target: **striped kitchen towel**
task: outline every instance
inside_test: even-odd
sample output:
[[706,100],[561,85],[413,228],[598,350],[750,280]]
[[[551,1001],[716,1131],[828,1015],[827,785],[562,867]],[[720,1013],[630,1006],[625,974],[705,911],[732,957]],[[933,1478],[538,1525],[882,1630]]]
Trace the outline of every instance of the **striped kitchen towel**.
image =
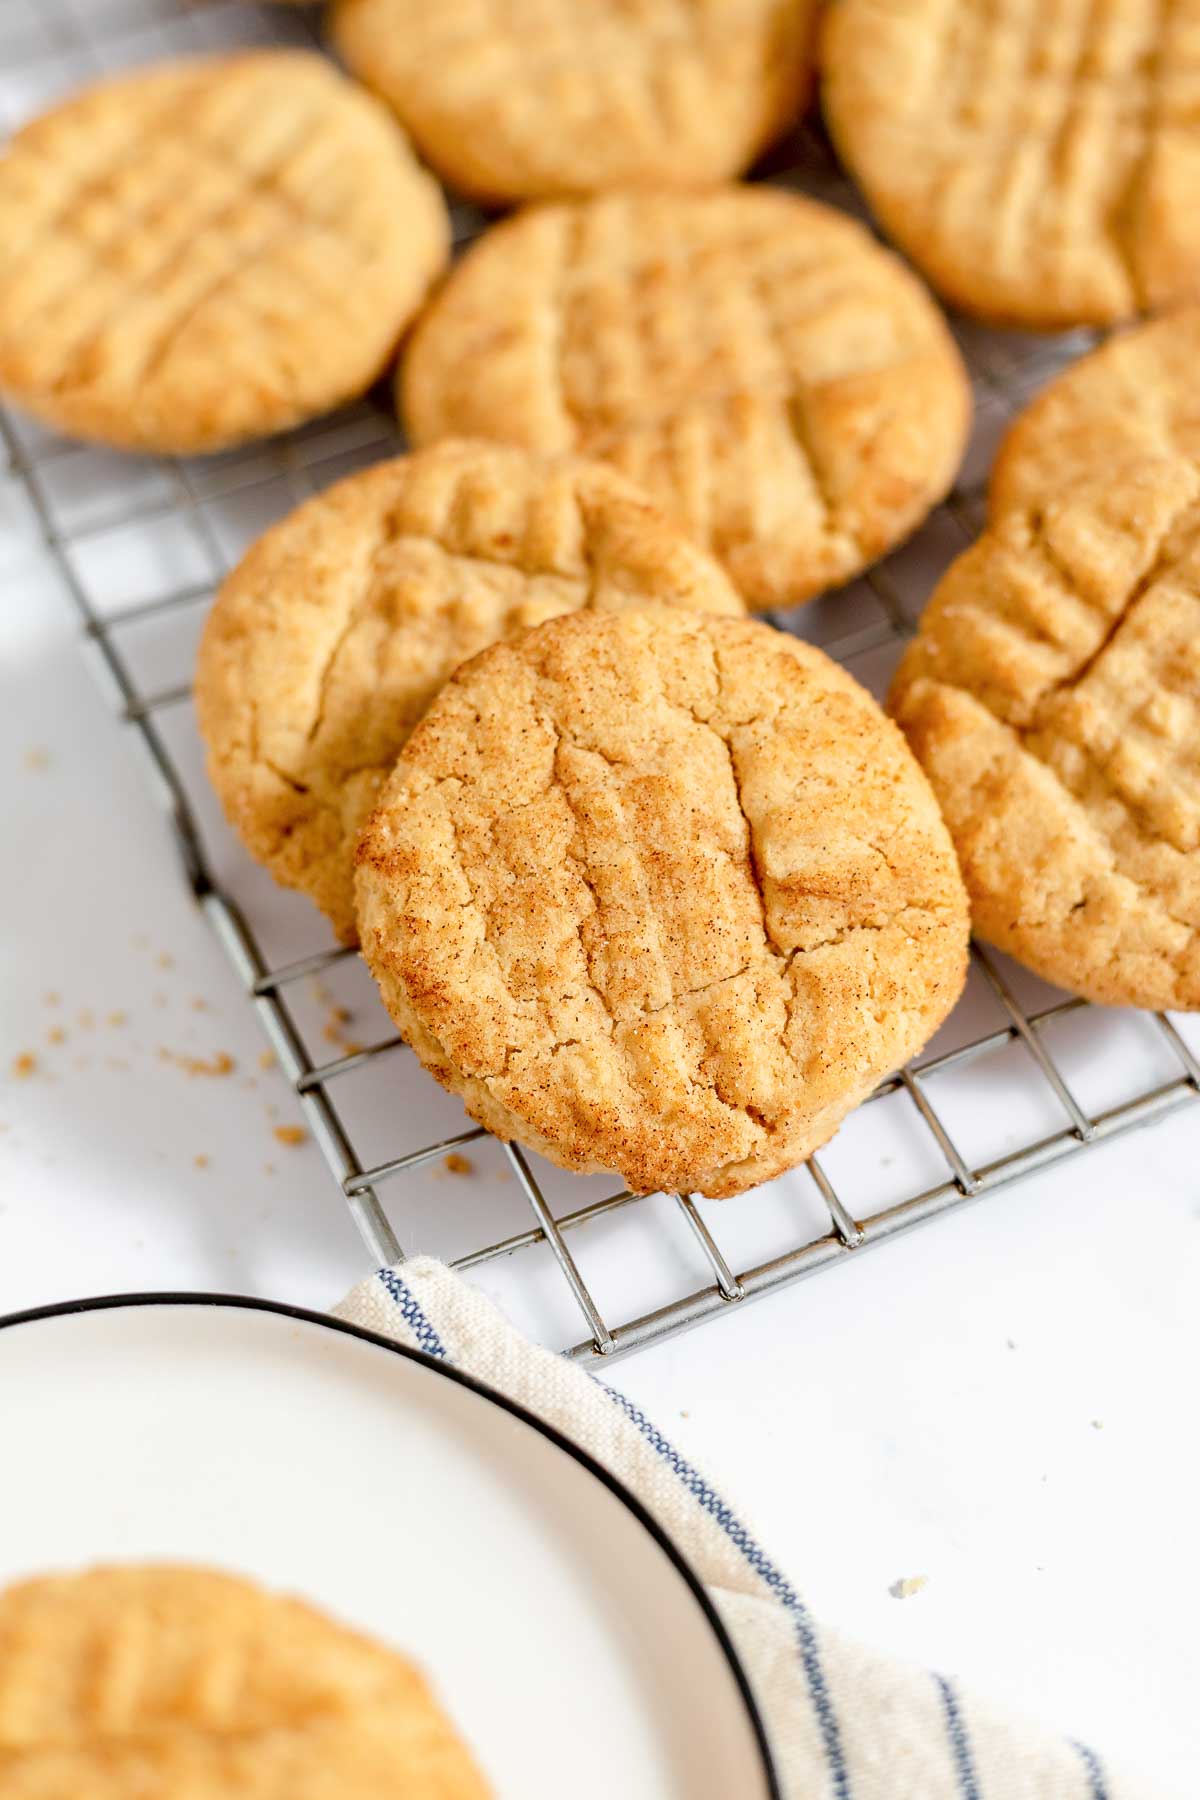
[[754,1687],[777,1760],[785,1800],[1149,1800],[1149,1789],[1121,1779],[1087,1746],[1020,1723],[961,1692],[949,1678],[883,1657],[814,1622],[795,1586],[772,1562],[716,1489],[629,1400],[570,1361],[530,1342],[477,1290],[432,1258],[417,1258],[363,1281],[336,1310],[337,1316],[451,1363],[541,1417],[619,1477],[674,1540],[708,1589],[733,1639]]

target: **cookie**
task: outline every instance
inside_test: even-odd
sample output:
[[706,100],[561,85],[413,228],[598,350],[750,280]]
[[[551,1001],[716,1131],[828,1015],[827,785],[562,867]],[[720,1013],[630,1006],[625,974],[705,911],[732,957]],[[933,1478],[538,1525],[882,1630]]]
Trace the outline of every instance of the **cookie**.
[[1195,39],[1200,27],[1199,0],[1164,7],[1147,0],[1097,6],[1089,0],[1061,0],[1051,7],[1013,0],[837,0],[827,15],[822,42],[822,100],[831,135],[886,231],[948,300],[986,319],[1048,329],[1112,322],[1200,296],[1200,216],[1195,203],[1200,157],[1200,126],[1194,96]]
[[490,231],[460,262],[412,337],[401,375],[401,411],[416,442],[462,432],[601,457],[639,482],[721,561],[752,608],[792,605],[852,576],[908,534],[949,487],[961,457],[969,418],[969,385],[944,321],[919,283],[850,218],[815,202],[764,187],[730,187],[690,196],[614,196],[532,209]]
[[385,110],[315,54],[258,51],[230,56],[197,58],[122,75],[88,88],[19,131],[0,160],[0,393],[60,431],[130,450],[205,453],[281,430],[357,396],[379,375],[449,252],[445,203]]
[[354,943],[353,852],[357,835],[411,730],[455,667],[487,645],[558,614],[586,607],[604,609],[657,600],[702,610],[741,613],[741,604],[722,572],[636,491],[602,465],[535,456],[495,444],[449,442],[352,476],[308,502],[266,534],[224,583],[205,628],[197,668],[196,703],[214,785],[246,846],[283,884],[303,889],[326,913],[343,941]]
[[967,908],[950,841],[926,782],[898,732],[851,676],[813,647],[760,622],[646,608],[559,618],[473,659],[451,680],[412,736],[359,843],[356,891],[363,952],[393,1018],[426,1067],[500,1138],[518,1138],[568,1169],[616,1171],[633,1191],[686,1190],[728,1197],[785,1171],[827,1140],[850,1109],[923,1044],[962,990],[967,946]]
[[399,0],[338,0],[333,13],[333,38],[351,70],[392,105],[429,162],[459,191],[492,202],[561,196],[628,186],[693,187],[739,173],[798,115],[810,89],[816,0],[686,0],[587,0]]
[[890,702],[934,786],[959,852],[978,931],[1051,982],[1102,1003],[1200,1009],[1200,418],[1194,380],[1200,348],[1200,309],[1121,336],[1071,368],[1016,422],[997,463],[988,529],[943,577],[898,673]]
[[30,1580],[0,1593],[0,1791],[7,1800],[57,1800],[66,1795],[102,1800],[183,1796],[196,1800],[375,1800],[390,1794],[420,1800],[485,1800],[489,1790],[418,1672],[404,1658],[343,1627],[298,1600],[272,1595],[241,1579],[195,1567],[114,1566]]

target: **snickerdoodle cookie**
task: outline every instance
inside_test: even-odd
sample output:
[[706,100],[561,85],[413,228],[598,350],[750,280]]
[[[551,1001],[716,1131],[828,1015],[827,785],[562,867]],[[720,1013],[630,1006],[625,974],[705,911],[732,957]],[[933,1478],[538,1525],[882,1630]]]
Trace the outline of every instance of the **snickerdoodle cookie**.
[[826,19],[822,48],[823,104],[834,139],[886,230],[949,300],[987,318],[1046,328],[1110,322],[1200,296],[1200,209],[1196,204],[1200,135],[1195,89],[1200,0],[1126,0],[1112,6],[1069,0],[1046,6],[1024,0],[835,0]]
[[141,451],[204,452],[281,430],[357,395],[380,373],[449,252],[445,203],[383,108],[315,54],[262,51],[162,65],[104,80],[18,131],[0,161],[0,392],[63,432]]
[[890,704],[930,777],[958,848],[978,931],[1055,983],[1101,1002],[1200,1009],[1200,417],[1194,380],[1200,361],[1200,310],[1190,310],[1116,338],[1056,381],[1014,426],[996,466],[988,530],[945,574],[898,673]]
[[559,196],[624,186],[696,186],[744,171],[763,147],[797,117],[810,88],[816,0],[637,0],[463,0],[339,0],[333,12],[333,36],[352,71],[391,104],[433,166],[462,192],[493,201]]
[[401,411],[416,442],[461,432],[601,457],[637,480],[723,562],[751,607],[788,606],[854,574],[909,533],[948,489],[960,460],[969,418],[969,386],[945,323],[921,285],[850,218],[815,202],[769,188],[733,186],[688,196],[613,196],[531,209],[491,230],[460,263],[413,335],[401,376]]
[[453,677],[412,736],[359,843],[356,891],[363,951],[394,1019],[427,1068],[499,1137],[518,1138],[569,1169],[618,1171],[629,1187],[731,1195],[785,1171],[822,1143],[883,1075],[917,1051],[951,1007],[964,982],[968,911],[951,844],[928,785],[900,735],[856,681],[816,649],[760,622],[651,608],[559,618],[477,657]]
[[630,486],[603,465],[537,456],[495,444],[449,442],[353,475],[305,504],[266,534],[225,581],[206,626],[197,669],[196,700],[212,778],[229,817],[251,852],[285,884],[308,892],[346,942],[354,942],[353,851],[358,832],[413,726],[455,667],[490,643],[563,612],[662,601],[709,611],[741,613],[740,602],[720,569]]
[[485,1800],[490,1791],[418,1672],[402,1657],[329,1619],[298,1600],[272,1595],[241,1579],[196,1567],[114,1566],[30,1580],[0,1593],[0,1791],[7,1800],[122,1800],[186,1795],[191,1800],[374,1800],[389,1794],[419,1800]]

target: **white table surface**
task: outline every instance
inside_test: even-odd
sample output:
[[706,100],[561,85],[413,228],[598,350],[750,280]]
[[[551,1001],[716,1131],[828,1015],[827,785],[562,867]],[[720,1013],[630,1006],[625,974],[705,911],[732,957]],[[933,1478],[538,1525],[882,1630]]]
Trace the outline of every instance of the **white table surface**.
[[[1094,1150],[864,1257],[616,1366],[613,1378],[726,1485],[822,1616],[889,1650],[930,1663],[1136,1763],[1170,1795],[1194,1795],[1199,1767],[1196,1380],[1200,1351],[1200,1106]],[[281,1147],[272,1132],[297,1117],[282,1075],[259,1069],[259,1029],[184,887],[130,736],[116,725],[80,654],[75,617],[49,568],[11,539],[0,604],[0,778],[5,870],[0,901],[0,1311],[107,1291],[182,1288],[240,1291],[326,1307],[366,1271],[363,1251],[314,1145]],[[226,1078],[188,1075],[179,1060],[224,1051],[237,1063]],[[888,1587],[905,1576],[928,1576],[922,1591],[898,1601]],[[38,1066],[22,1078],[12,1064],[26,1051]]]

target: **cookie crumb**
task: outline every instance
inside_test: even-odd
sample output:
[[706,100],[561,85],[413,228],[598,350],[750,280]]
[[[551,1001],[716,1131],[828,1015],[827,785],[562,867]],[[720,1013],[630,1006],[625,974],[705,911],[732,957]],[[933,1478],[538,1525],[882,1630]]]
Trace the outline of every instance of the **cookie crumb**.
[[60,1026],[54,1026],[46,1032],[46,1042],[52,1045],[61,1045],[68,1041],[66,1031]]
[[308,1136],[307,1132],[303,1127],[296,1125],[278,1125],[273,1128],[273,1134],[276,1140],[281,1144],[288,1147],[295,1147],[305,1142]]
[[47,991],[43,996],[43,1003],[49,1007],[58,1007],[61,1003],[61,995],[56,991]]
[[117,1028],[124,1027],[128,1022],[128,1014],[123,1010],[118,1009],[110,1012],[107,1016],[107,1022],[109,1026]]
[[443,1166],[449,1173],[459,1176],[467,1176],[474,1173],[475,1166],[471,1159],[457,1152],[451,1152],[444,1157]]
[[276,1168],[274,1164],[268,1163],[264,1165],[263,1173],[268,1176],[274,1176],[276,1173]]
[[12,1063],[12,1073],[16,1079],[27,1079],[35,1074],[39,1066],[37,1058],[33,1052],[23,1051],[15,1056]]
[[85,1008],[77,1015],[77,1022],[80,1028],[84,1030],[90,1030],[94,1028],[95,1022],[95,1016],[91,1008]]
[[258,1061],[258,1066],[260,1070],[266,1071],[276,1066],[277,1060],[275,1053],[271,1049],[266,1049],[259,1054]]
[[920,1592],[928,1584],[929,1578],[925,1574],[911,1577],[899,1578],[889,1586],[888,1591],[893,1598],[900,1599],[906,1599]]
[[204,1153],[197,1153],[194,1157],[194,1166],[198,1169],[204,1169],[209,1167],[210,1159],[208,1155]]
[[208,1001],[202,996],[194,996],[191,1001],[191,1006],[193,1010],[201,1012],[208,1010]]
[[166,951],[160,951],[155,959],[156,966],[162,969],[171,969],[174,965],[174,959],[170,953]]
[[40,746],[33,746],[26,750],[23,760],[25,769],[32,772],[42,772],[50,766],[50,756],[48,750]]

